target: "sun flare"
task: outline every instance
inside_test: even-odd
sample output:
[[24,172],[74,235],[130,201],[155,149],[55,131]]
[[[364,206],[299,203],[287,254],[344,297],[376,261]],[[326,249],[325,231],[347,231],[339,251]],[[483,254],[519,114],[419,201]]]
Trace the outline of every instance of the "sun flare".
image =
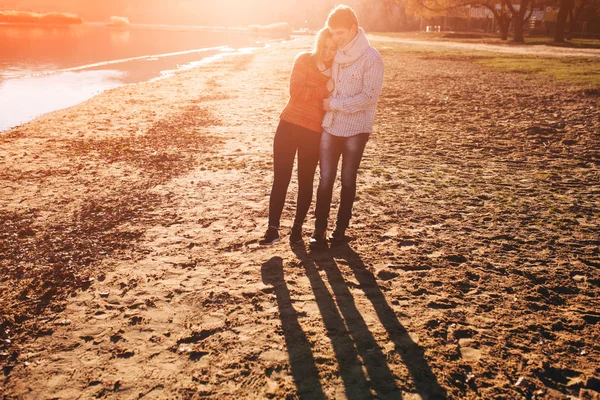
[[[308,0],[302,3],[292,0],[285,0],[274,2],[270,0],[210,0],[202,1],[180,0],[150,0],[143,3],[131,0],[121,1],[87,2],[70,0],[33,0],[11,1],[0,2],[0,8],[20,13],[16,18],[24,21],[38,18],[42,15],[52,13],[52,17],[46,15],[44,18],[72,18],[75,24],[77,17],[85,21],[123,23],[112,20],[115,16],[125,19],[131,23],[189,25],[230,26],[246,26],[252,24],[267,24],[285,22],[301,24],[313,19],[321,24],[326,12],[335,3],[331,1]],[[0,15],[0,21],[8,17]]]

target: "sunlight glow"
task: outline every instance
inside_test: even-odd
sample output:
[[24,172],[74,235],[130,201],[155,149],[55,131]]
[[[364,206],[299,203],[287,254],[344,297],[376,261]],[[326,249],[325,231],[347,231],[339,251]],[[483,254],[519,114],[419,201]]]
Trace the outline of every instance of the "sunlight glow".
[[[32,119],[48,112],[69,107],[88,99],[102,91],[123,85],[118,81],[124,73],[119,71],[109,70],[105,71],[88,71],[78,72],[68,71],[50,75],[7,80],[0,84],[0,109],[4,111],[0,117],[0,131]],[[43,88],[43,93],[40,93],[40,88]],[[32,96],[33,92],[39,95]]]
[[[306,0],[302,4],[294,0],[205,0],[201,1],[187,0],[150,0],[142,2],[132,0],[99,2],[67,0],[22,0],[10,3],[12,18],[31,21],[45,19],[49,22],[67,23],[103,22],[115,26],[125,26],[130,24],[145,23],[187,25],[236,26],[246,26],[252,24],[264,25],[279,22],[287,22],[296,18],[298,23],[307,22],[306,10],[320,11],[319,3],[328,3]],[[3,17],[0,11],[0,23]],[[319,15],[320,20],[325,16]],[[330,4],[323,8],[330,8]]]

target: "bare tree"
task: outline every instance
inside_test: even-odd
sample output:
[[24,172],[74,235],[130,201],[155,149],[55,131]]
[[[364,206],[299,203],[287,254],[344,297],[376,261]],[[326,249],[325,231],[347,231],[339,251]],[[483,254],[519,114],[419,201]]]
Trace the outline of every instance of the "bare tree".
[[499,27],[500,35],[500,40],[507,40],[509,31],[510,23],[513,15],[511,10],[504,4],[500,4],[500,6],[496,8],[496,4],[491,2],[482,2],[477,4],[488,9],[492,14],[496,22]]
[[600,9],[600,0],[575,0],[574,4],[569,13],[568,18],[568,32],[566,35],[568,40],[572,39],[573,35],[576,31],[577,23],[580,22],[587,23],[588,19],[591,20],[597,16]]
[[531,16],[533,11],[534,5],[534,0],[521,0],[520,4],[518,8],[512,2],[508,0],[501,0],[511,12],[515,31],[513,41],[519,43],[524,43],[524,26]]
[[559,10],[557,16],[556,28],[554,36],[554,41],[556,42],[563,43],[565,40],[565,32],[567,24],[567,19],[569,14],[570,14],[576,0],[560,0]]
[[[463,8],[467,6],[480,6],[489,10],[494,17],[500,32],[500,37],[503,41],[508,39],[508,35],[510,23],[514,16],[516,9],[511,2],[511,0],[500,0],[500,5],[497,0],[432,0],[406,0],[412,3],[411,11],[421,15],[442,15],[453,9]],[[524,0],[528,2],[533,0]]]
[[390,30],[396,31],[400,29],[401,20],[405,15],[403,2],[399,0],[380,0],[383,4],[383,10],[389,26]]

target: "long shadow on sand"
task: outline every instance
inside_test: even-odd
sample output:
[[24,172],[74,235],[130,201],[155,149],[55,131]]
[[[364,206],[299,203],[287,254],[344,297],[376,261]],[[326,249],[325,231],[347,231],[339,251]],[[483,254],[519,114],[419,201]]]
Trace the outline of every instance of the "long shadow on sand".
[[[375,397],[385,399],[402,399],[401,390],[397,387],[395,378],[388,365],[385,357],[357,308],[345,282],[339,279],[341,276],[334,259],[325,252],[308,255],[302,246],[293,248],[294,252],[302,262],[316,298],[317,304],[321,313],[338,362],[340,373],[346,389],[346,394],[349,399],[363,399]],[[333,290],[333,297],[319,273],[319,269],[326,271],[329,283]],[[368,378],[363,369],[364,365]],[[333,270],[337,271],[337,277]]]
[[[371,389],[375,392],[380,399],[402,399],[402,393],[396,384],[396,380],[379,345],[369,329],[356,304],[347,284],[334,258],[345,259],[359,283],[359,286],[372,304],[380,321],[394,344],[396,352],[400,355],[412,378],[415,389],[424,399],[445,399],[446,394],[425,360],[422,349],[414,343],[388,303],[374,276],[366,267],[358,254],[346,244],[325,251],[313,252],[309,255],[303,247],[292,248],[294,252],[302,262],[312,287],[335,350],[338,341],[342,338],[343,344],[335,351],[346,388],[348,398],[372,398]],[[359,355],[370,379],[355,380]],[[318,272],[319,269],[325,271],[335,299],[331,295]],[[348,330],[331,329],[344,326],[344,321]]]
[[287,349],[289,353],[292,376],[297,388],[298,398],[303,399],[326,399],[321,386],[317,369],[310,344],[298,321],[298,315],[293,307],[289,290],[284,280],[283,261],[281,257],[273,257],[262,265],[261,274],[263,283],[274,287]]

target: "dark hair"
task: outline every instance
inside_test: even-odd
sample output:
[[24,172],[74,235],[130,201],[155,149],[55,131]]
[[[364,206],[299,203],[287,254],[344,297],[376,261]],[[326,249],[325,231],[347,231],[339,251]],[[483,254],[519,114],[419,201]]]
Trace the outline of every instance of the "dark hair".
[[344,5],[338,5],[330,11],[327,19],[326,26],[329,28],[342,28],[351,29],[354,25],[358,28],[358,19],[354,11],[351,7]]

